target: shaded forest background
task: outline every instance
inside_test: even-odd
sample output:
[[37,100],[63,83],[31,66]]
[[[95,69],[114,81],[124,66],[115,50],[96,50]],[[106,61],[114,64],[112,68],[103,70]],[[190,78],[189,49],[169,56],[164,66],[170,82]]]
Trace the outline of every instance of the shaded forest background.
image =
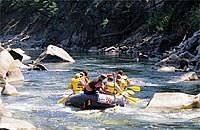
[[[59,46],[65,49],[70,48],[77,48],[81,50],[86,50],[92,47],[100,48],[114,46],[132,46],[136,47],[140,42],[138,49],[145,51],[156,51],[163,52],[167,50],[192,36],[194,32],[200,29],[200,4],[199,0],[172,0],[116,0],[112,1],[108,0],[0,0],[0,42],[6,44],[13,41],[14,38],[16,43],[20,43],[21,46],[36,47],[43,48],[51,44]],[[148,38],[152,38],[153,37],[152,42],[148,41]],[[158,46],[158,50],[154,50],[154,46]]]

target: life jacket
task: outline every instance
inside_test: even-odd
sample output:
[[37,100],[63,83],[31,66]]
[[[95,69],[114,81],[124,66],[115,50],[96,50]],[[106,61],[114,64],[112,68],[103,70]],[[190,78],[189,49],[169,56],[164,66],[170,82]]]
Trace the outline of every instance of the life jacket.
[[123,79],[118,79],[117,82],[118,86],[123,90],[126,88],[127,84],[127,82]]
[[105,86],[106,90],[107,91],[111,93],[114,93],[115,88],[114,87],[114,83],[112,82],[107,81]]
[[83,89],[83,87],[79,85],[80,78],[72,78],[70,81],[72,88],[72,90],[77,91],[82,91]]
[[123,75],[122,78],[123,79],[126,81],[128,87],[130,85],[130,81],[126,75]]

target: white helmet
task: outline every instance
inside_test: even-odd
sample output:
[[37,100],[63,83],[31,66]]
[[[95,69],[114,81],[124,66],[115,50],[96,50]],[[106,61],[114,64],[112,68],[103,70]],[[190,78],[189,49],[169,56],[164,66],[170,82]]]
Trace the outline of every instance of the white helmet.
[[80,73],[78,73],[74,76],[76,77],[80,77],[81,76]]
[[123,74],[122,79],[126,79],[125,80],[129,78],[125,75],[124,76]]

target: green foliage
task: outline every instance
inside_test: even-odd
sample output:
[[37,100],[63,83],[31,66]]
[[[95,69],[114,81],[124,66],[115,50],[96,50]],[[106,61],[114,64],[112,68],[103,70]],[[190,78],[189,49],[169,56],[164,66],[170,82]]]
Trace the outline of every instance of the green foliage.
[[149,19],[147,21],[147,27],[150,32],[163,32],[166,27],[167,26],[170,19],[174,13],[174,9],[175,8],[171,7],[165,12],[166,11],[161,11],[155,12],[155,11],[151,13]]
[[31,11],[37,11],[37,10],[41,12],[39,13],[45,14],[45,15],[50,17],[55,16],[58,10],[58,6],[57,5],[56,0],[12,0],[12,1],[11,5],[20,12],[26,11],[28,9],[29,11],[33,10]]
[[188,20],[190,24],[189,24],[191,29],[193,30],[191,31],[196,31],[200,29],[200,6],[194,6],[191,10],[189,15],[187,16],[189,16]]
[[55,15],[58,9],[56,2],[47,0],[42,3],[44,4],[43,8],[48,11],[53,15]]
[[106,18],[102,20],[104,21],[101,23],[101,27],[102,25],[104,29],[109,22],[110,21]]
[[[20,9],[24,8],[29,2],[30,1],[24,0],[12,0],[12,1],[11,5],[16,9]],[[20,11],[21,11],[22,10],[20,10]]]

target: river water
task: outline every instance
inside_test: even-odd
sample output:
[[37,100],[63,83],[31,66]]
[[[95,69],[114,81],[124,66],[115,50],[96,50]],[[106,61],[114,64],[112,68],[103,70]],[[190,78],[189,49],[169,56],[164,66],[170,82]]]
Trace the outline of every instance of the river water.
[[[130,130],[135,129],[139,130],[146,129],[200,129],[200,110],[196,109],[192,110],[187,110],[170,113],[165,113],[145,112],[143,111],[155,92],[184,92],[190,94],[198,94],[200,91],[200,81],[173,83],[168,82],[180,73],[169,73],[153,72],[148,69],[154,63],[148,63],[136,62],[127,56],[100,55],[93,53],[70,53],[70,55],[77,61],[72,64],[64,62],[42,62],[48,69],[48,71],[29,71],[23,68],[22,72],[25,78],[25,82],[15,83],[14,84],[20,95],[12,97],[10,96],[1,96],[2,99],[6,107],[11,110],[14,118],[26,120],[41,130],[119,130],[123,129]],[[117,107],[115,110],[111,108],[104,110],[88,110],[80,111],[79,108],[70,107],[66,107],[60,104],[57,104],[57,101],[64,96],[68,95],[72,92],[65,87],[69,84],[70,79],[78,72],[82,70],[88,70],[90,79],[102,73],[109,73],[118,71],[119,69],[123,69],[125,73],[129,78],[132,85],[137,85],[141,86],[141,91],[135,93],[134,97],[139,98],[139,103],[136,105],[131,103],[126,105],[126,107]],[[34,57],[36,53],[28,51],[28,54]]]

